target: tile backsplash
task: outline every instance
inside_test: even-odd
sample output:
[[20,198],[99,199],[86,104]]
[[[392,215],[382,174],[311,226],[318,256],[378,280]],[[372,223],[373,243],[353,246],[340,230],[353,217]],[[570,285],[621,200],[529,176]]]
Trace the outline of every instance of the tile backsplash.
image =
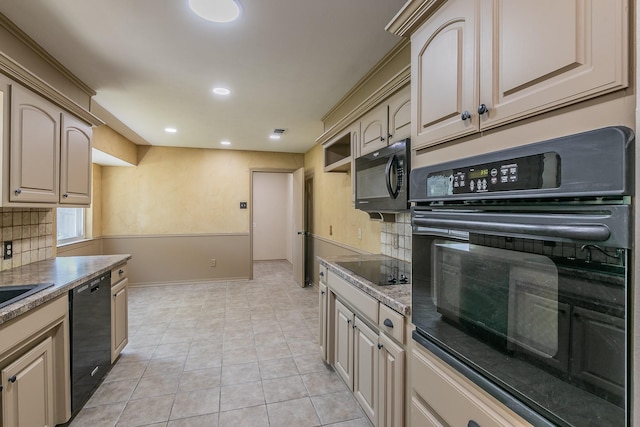
[[0,208],[0,240],[2,244],[0,249],[4,249],[4,241],[13,241],[13,255],[11,259],[5,260],[0,252],[0,271],[6,270],[53,257],[53,218],[54,210],[50,208],[39,209],[33,208]]
[[386,255],[406,261],[411,262],[412,237],[411,218],[411,213],[396,214],[396,222],[383,222],[381,233],[381,250],[382,254]]

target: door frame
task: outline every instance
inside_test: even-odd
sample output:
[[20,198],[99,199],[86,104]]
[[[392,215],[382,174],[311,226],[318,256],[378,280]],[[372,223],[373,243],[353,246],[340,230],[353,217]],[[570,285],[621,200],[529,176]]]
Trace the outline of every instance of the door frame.
[[249,255],[250,269],[249,280],[253,280],[253,220],[254,214],[253,210],[254,178],[254,173],[276,173],[291,174],[298,169],[278,168],[250,168],[250,186],[248,206],[249,208],[249,241],[250,245],[249,250]]

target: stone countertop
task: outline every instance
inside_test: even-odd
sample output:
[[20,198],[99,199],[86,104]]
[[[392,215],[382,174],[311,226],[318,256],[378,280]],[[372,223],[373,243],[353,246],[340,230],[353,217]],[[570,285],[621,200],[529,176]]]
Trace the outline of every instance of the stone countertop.
[[0,287],[47,283],[53,283],[53,285],[30,296],[4,307],[0,308],[0,324],[17,317],[67,292],[75,287],[108,271],[117,266],[126,262],[132,257],[128,254],[120,255],[59,257],[33,263],[23,266],[0,272]]
[[411,311],[411,284],[385,286],[381,286],[374,283],[335,263],[338,262],[376,260],[390,257],[383,255],[366,255],[354,255],[323,257],[318,257],[319,264],[326,266],[331,271],[348,282],[397,312],[406,316],[410,315]]

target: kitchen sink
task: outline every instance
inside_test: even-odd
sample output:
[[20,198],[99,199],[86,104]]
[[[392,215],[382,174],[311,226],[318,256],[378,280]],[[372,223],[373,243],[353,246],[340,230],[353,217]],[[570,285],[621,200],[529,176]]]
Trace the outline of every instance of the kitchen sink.
[[40,284],[34,284],[10,286],[4,286],[0,287],[0,308],[4,307],[25,298],[34,294],[53,285],[53,283],[42,283]]

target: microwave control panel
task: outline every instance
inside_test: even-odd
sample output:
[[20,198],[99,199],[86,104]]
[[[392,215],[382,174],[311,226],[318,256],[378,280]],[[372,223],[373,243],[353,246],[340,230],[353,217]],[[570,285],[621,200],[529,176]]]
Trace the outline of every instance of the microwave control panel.
[[427,176],[427,196],[432,197],[476,193],[485,193],[516,190],[525,190],[547,188],[557,188],[560,184],[560,156],[552,151],[528,156],[490,163],[480,164],[448,170],[433,172]]

